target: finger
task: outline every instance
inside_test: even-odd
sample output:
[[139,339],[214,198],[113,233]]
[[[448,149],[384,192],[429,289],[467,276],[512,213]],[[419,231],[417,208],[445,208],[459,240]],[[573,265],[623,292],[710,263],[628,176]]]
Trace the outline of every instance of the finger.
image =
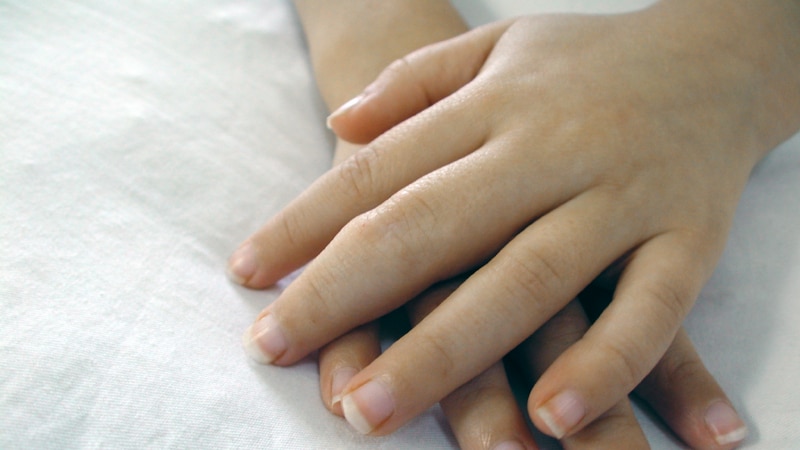
[[[477,110],[463,111],[459,108],[433,107],[427,109],[404,127],[397,127],[328,172],[242,244],[228,260],[228,272],[231,279],[248,287],[264,289],[315,257],[352,218],[375,207],[390,196],[417,179],[476,149],[481,143],[486,133],[485,115]],[[446,59],[451,71],[460,65],[470,67],[483,61],[464,49],[469,45],[479,48],[490,47],[504,28],[495,25],[467,33],[464,40],[446,41],[431,48],[418,59],[404,60],[411,66],[403,70],[423,72],[439,70],[430,67]],[[405,71],[397,69],[399,62],[383,79],[395,92],[402,87]],[[462,83],[469,81],[467,76],[478,70],[474,68],[449,78],[449,88],[455,88],[455,79]],[[436,77],[417,79],[432,86],[438,86]],[[452,44],[459,51],[452,53],[447,51]]]
[[233,280],[252,288],[265,288],[315,257],[347,223],[357,216],[376,207],[391,196],[422,177],[459,159],[479,148],[485,139],[489,124],[479,111],[449,107],[448,101],[443,101],[386,133],[322,176],[297,198],[271,219],[257,232],[245,241],[229,260],[229,274]]
[[481,27],[446,41],[424,47],[392,63],[358,96],[347,102],[328,117],[328,125],[339,137],[351,142],[366,144],[397,124],[427,108],[461,88],[473,79],[482,67],[498,36],[502,34],[508,26],[508,21]]
[[624,397],[608,410],[577,432],[562,439],[561,442],[566,450],[596,450],[603,449],[614,450],[622,448],[639,449],[648,449],[649,445],[646,437],[635,416],[629,399]]
[[499,361],[482,373],[444,398],[440,403],[444,413],[459,444],[461,449],[505,449],[512,450],[537,448],[534,440],[509,384],[505,369]]
[[637,395],[644,399],[678,436],[692,448],[703,449],[727,449],[734,448],[744,440],[747,434],[746,425],[737,414],[720,386],[706,368],[694,348],[687,334],[681,329],[664,356],[650,373],[636,389]]
[[[573,301],[560,311],[515,350],[513,359],[530,379],[536,379],[567,349],[582,338],[589,326],[589,322],[578,301]],[[563,439],[561,443],[567,450],[590,449],[647,448],[647,441],[634,415],[633,410],[627,398],[623,398],[609,410],[578,432]]]
[[323,402],[330,411],[339,416],[343,416],[341,405],[341,394],[343,389],[353,376],[374,360],[381,353],[377,322],[373,322],[358,328],[338,338],[322,348],[319,353],[320,386]]
[[[351,381],[345,391],[344,402],[350,395],[362,413],[362,418],[374,428],[362,430],[376,434],[388,433],[482,371],[521,342],[567,303],[607,265],[637,238],[615,226],[619,219],[601,192],[588,192],[568,202],[532,224],[512,240],[488,263],[474,274],[436,310]],[[373,405],[381,402],[391,403],[382,411],[391,411],[387,418],[372,415]]]
[[[292,225],[286,221],[295,216],[289,215],[282,216],[281,220],[274,220],[273,226],[267,225],[260,231],[256,233],[240,246],[228,260],[228,276],[234,281],[252,288],[261,289],[269,286],[306,262],[318,252],[314,242],[294,240],[294,236],[307,234],[303,232],[293,232],[298,226],[302,227],[307,224],[298,218],[297,226]],[[337,166],[364,147],[338,139],[336,144],[332,165]],[[268,249],[277,246],[271,257]],[[278,258],[285,256],[283,260]]]
[[636,251],[621,277],[612,301],[583,338],[558,358],[537,383],[530,396],[528,406],[532,419],[538,428],[551,435],[559,438],[581,429],[634,389],[665,352],[713,266],[697,255],[708,255],[705,242],[693,242],[676,232],[661,235],[649,241]]
[[[263,352],[261,360],[281,365],[290,364],[352,328],[380,317],[414,297],[433,284],[462,272],[491,256],[533,217],[566,201],[586,186],[573,178],[561,176],[568,161],[543,162],[534,176],[543,187],[534,195],[520,188],[516,182],[523,173],[509,173],[509,169],[524,171],[514,160],[519,155],[499,153],[504,141],[499,140],[425,176],[399,192],[378,207],[348,223],[330,244],[278,298],[262,312],[245,339],[253,352]],[[588,283],[609,255],[600,253],[617,240],[630,238],[607,219],[606,195],[598,191],[560,213],[551,214],[534,224],[535,228],[548,227],[550,235],[535,239],[547,248],[547,258],[557,257],[570,266],[558,269],[567,274],[575,266],[583,266],[583,283]],[[484,370],[536,328],[515,329],[517,342],[506,342],[507,349],[485,355],[484,367],[471,367],[472,372],[450,387],[455,388]],[[573,282],[562,303],[550,311],[555,312],[582,287]],[[600,259],[593,259],[577,254],[578,249],[596,253]],[[512,253],[511,262],[528,257],[519,250]],[[527,276],[518,264],[509,276]],[[576,242],[575,247],[565,246],[559,242]],[[597,234],[603,236],[602,243],[595,243]],[[494,285],[486,296],[496,295]],[[486,308],[485,298],[475,299]],[[510,162],[497,163],[502,158],[510,158]],[[523,289],[516,289],[515,295],[523,295]],[[562,227],[562,222],[575,225]]]
[[[537,448],[509,384],[502,362],[497,362],[487,370],[454,391],[440,402],[443,411],[459,444],[461,449],[504,449],[509,450]],[[463,278],[445,283],[441,283],[428,291],[409,304],[412,322],[416,325],[454,291]]]

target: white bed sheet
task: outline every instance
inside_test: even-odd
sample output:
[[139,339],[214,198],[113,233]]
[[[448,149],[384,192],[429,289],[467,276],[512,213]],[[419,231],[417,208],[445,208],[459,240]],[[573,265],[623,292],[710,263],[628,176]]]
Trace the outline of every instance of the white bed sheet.
[[[311,359],[289,369],[251,365],[240,348],[240,335],[258,311],[276,297],[278,289],[255,293],[232,285],[224,276],[224,263],[234,247],[329,166],[331,137],[322,125],[325,112],[315,90],[298,25],[288,2],[278,0],[70,1],[0,0],[0,448],[308,448],[345,449],[456,448],[455,442],[436,407],[387,438],[362,437],[324,410],[319,400],[316,364]],[[772,153],[756,170],[742,200],[726,253],[686,324],[703,357],[752,427],[747,448],[772,449],[800,448],[800,349],[800,140],[796,137]],[[640,7],[648,1],[463,1],[456,2],[473,24],[526,12],[550,10],[609,11]],[[637,410],[653,448],[678,448],[676,441],[649,417]]]

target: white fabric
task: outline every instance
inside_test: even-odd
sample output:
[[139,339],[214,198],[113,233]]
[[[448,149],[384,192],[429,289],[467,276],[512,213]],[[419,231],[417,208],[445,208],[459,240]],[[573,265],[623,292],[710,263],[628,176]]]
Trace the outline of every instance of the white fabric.
[[[259,310],[277,296],[277,289],[257,293],[234,286],[224,276],[225,260],[234,247],[329,166],[331,138],[323,126],[325,112],[315,90],[300,32],[289,3],[277,0],[128,0],[0,1],[0,448],[309,448],[344,449],[455,448],[455,441],[436,407],[388,438],[367,438],[356,435],[343,421],[326,413],[319,400],[316,364],[311,359],[288,369],[251,365],[240,348],[240,335]],[[726,253],[686,325],[704,358],[752,428],[748,448],[800,448],[800,390],[796,385],[800,366],[800,176],[800,138],[781,146],[757,169],[741,203]],[[641,6],[648,1],[462,1],[457,3],[473,23],[539,10],[609,11]],[[639,415],[654,448],[674,448],[678,443],[647,415]]]

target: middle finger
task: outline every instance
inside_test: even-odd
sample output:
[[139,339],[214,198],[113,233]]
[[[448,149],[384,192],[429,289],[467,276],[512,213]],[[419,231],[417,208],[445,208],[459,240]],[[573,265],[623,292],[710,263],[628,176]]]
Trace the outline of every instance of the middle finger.
[[[372,425],[371,433],[384,434],[392,431],[486,368],[521,342],[567,303],[601,271],[626,249],[636,244],[636,237],[616,226],[622,219],[603,193],[590,191],[568,202],[530,226],[516,237],[486,265],[478,271],[426,319],[352,380],[346,388],[343,400],[357,403],[363,416],[354,420]],[[392,407],[381,406],[381,412],[391,411],[389,417],[370,416],[374,402],[392,402]]]

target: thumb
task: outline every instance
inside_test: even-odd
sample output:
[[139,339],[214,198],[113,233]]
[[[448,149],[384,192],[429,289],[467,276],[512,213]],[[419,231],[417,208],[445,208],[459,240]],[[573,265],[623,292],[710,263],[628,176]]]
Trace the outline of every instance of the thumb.
[[354,143],[366,144],[389,129],[453,93],[474,79],[483,65],[499,37],[508,27],[510,23],[506,21],[480,27],[457,37],[424,47],[392,63],[359,95],[345,103],[328,117],[327,124],[341,139]]

